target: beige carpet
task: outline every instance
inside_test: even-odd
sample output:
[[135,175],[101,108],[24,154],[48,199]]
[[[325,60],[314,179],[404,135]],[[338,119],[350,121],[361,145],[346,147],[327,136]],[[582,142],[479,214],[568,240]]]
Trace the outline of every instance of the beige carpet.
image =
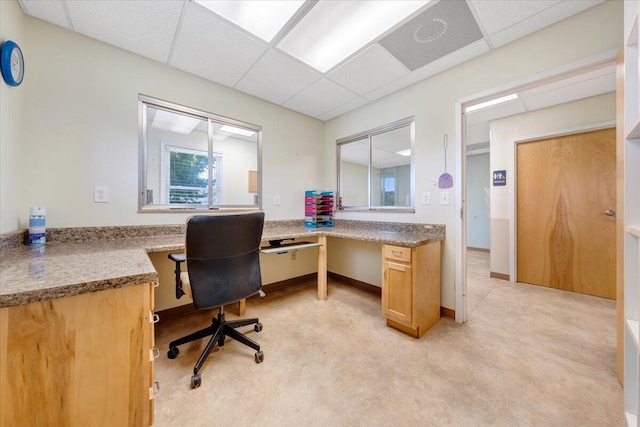
[[494,281],[477,293],[468,324],[461,325],[444,318],[421,339],[412,338],[386,326],[378,297],[340,283],[329,282],[329,300],[320,303],[315,297],[315,284],[300,285],[247,301],[247,317],[258,316],[265,327],[259,334],[247,326],[248,335],[260,343],[266,356],[263,364],[255,364],[251,349],[229,339],[223,349],[212,352],[202,371],[202,387],[190,390],[191,371],[206,341],[184,345],[176,360],[166,358],[169,341],[207,325],[212,314],[200,313],[157,324],[156,335],[161,354],[154,367],[161,389],[156,396],[154,426],[568,426],[623,426],[622,388],[615,377],[615,301],[533,286]]

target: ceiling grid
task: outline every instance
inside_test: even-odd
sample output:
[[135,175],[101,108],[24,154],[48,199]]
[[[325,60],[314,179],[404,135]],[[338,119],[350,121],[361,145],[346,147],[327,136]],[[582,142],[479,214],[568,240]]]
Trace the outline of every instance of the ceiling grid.
[[[605,0],[472,0],[462,1],[446,0],[421,2],[346,0],[339,2],[346,11],[357,12],[393,5],[390,12],[378,13],[377,19],[383,19],[385,14],[395,16],[390,26],[379,25],[362,45],[354,44],[350,53],[323,71],[282,49],[297,34],[316,33],[339,40],[351,40],[349,35],[330,35],[341,26],[330,10],[339,3],[326,0],[306,0],[288,18],[285,24],[271,32],[271,40],[264,40],[254,32],[192,0],[168,0],[156,2],[141,0],[116,1],[73,0],[18,0],[25,13],[118,47],[321,120],[326,121],[532,33],[599,4]],[[581,90],[592,95],[611,90],[615,72],[572,83],[556,98],[569,99]],[[521,105],[546,105],[551,102],[548,95],[539,93],[519,101]],[[320,28],[302,28],[312,21],[330,23]],[[310,48],[317,40],[294,40]],[[237,0],[232,4],[252,8],[251,2]],[[324,10],[331,18],[317,17]],[[368,21],[362,17],[356,26]]]

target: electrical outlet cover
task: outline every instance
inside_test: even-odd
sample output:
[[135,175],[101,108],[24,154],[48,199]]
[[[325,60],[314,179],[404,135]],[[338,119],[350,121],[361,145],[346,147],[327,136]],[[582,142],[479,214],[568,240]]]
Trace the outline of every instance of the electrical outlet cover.
[[107,203],[108,201],[108,187],[104,186],[94,186],[94,202],[97,203]]

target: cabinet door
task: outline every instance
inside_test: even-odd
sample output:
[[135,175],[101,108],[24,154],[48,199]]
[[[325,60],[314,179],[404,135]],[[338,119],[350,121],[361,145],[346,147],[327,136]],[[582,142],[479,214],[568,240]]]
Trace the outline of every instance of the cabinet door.
[[150,425],[148,412],[149,384],[149,284],[129,286],[0,309],[0,427],[21,426],[124,426],[142,427]]
[[412,322],[412,302],[413,298],[412,291],[412,274],[410,265],[396,263],[385,260],[383,263],[383,274],[382,301],[383,313],[387,318],[404,324],[410,326]]

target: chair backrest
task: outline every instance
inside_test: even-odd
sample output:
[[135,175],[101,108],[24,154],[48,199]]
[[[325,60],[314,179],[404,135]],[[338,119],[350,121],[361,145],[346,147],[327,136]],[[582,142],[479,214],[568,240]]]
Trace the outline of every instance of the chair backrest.
[[186,258],[189,280],[196,310],[218,307],[235,302],[248,297],[259,291],[262,285],[259,257],[260,242],[264,223],[264,212],[229,215],[200,215],[191,217],[187,220],[186,233]]

